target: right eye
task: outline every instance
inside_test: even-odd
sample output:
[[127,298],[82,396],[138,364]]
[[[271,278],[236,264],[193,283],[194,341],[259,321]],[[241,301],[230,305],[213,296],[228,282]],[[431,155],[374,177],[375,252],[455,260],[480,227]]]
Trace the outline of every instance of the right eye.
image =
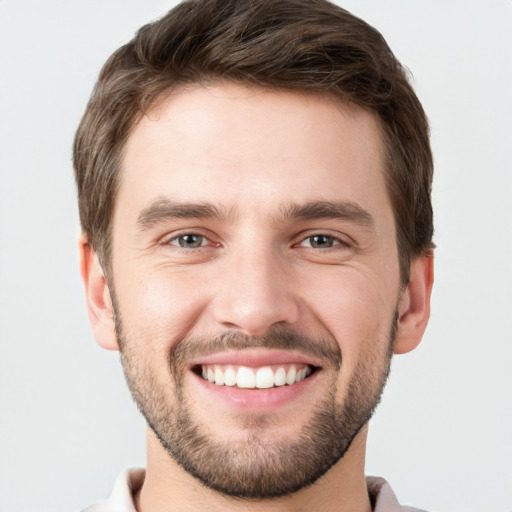
[[188,233],[176,237],[168,241],[169,244],[178,246],[185,249],[193,249],[205,246],[208,244],[208,240],[205,236],[197,234],[192,233]]

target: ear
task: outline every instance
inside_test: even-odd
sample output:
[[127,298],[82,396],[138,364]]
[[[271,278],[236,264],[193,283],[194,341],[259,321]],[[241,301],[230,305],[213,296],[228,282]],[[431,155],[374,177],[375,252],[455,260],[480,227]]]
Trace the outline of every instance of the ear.
[[109,350],[118,350],[119,347],[115,330],[114,315],[109,288],[102,268],[100,264],[96,253],[88,242],[86,237],[83,233],[79,240],[79,245],[80,263],[82,279],[85,287],[87,308],[90,321],[96,341],[102,347]]
[[425,331],[430,315],[430,300],[434,277],[433,264],[433,251],[429,251],[428,255],[423,255],[416,258],[411,265],[410,280],[401,297],[398,310],[399,317],[397,334],[395,342],[394,351],[397,354],[407,353],[417,347],[421,340]]

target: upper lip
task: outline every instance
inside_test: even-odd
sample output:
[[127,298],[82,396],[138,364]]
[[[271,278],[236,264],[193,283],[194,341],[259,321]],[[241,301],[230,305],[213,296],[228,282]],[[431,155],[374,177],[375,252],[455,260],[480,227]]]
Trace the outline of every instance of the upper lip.
[[321,361],[316,357],[296,351],[268,349],[248,349],[225,351],[199,358],[189,365],[190,368],[200,365],[214,365],[212,364],[254,367],[259,367],[283,364],[295,364],[300,363],[318,367],[321,366]]

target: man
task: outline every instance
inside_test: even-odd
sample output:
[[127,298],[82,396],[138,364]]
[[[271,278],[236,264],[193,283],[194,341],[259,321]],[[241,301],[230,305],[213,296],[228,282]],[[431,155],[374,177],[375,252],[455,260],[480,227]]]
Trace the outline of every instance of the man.
[[147,469],[123,472],[109,501],[87,510],[156,512],[166,510],[403,511],[386,481],[363,476],[368,422],[380,398],[389,370],[392,354],[408,352],[418,346],[428,322],[432,281],[432,210],[430,200],[432,165],[426,117],[403,71],[378,31],[325,0],[205,0],[184,2],[156,22],[142,27],[132,41],[115,52],[105,65],[76,135],[74,159],[83,234],[80,247],[89,314],[97,342],[106,349],[119,350],[128,385],[148,424]]

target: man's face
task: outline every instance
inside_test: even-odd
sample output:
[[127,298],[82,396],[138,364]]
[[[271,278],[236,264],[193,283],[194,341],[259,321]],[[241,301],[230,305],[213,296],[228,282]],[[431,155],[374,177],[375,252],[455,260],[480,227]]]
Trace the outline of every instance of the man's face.
[[400,297],[399,269],[393,214],[384,183],[384,150],[377,120],[367,111],[329,98],[288,91],[272,92],[230,84],[182,89],[162,100],[136,127],[128,141],[122,164],[122,176],[113,219],[112,291],[124,369],[134,397],[163,446],[175,461],[208,486],[229,494],[254,498],[284,495],[315,481],[342,457],[378,402],[389,368]]

